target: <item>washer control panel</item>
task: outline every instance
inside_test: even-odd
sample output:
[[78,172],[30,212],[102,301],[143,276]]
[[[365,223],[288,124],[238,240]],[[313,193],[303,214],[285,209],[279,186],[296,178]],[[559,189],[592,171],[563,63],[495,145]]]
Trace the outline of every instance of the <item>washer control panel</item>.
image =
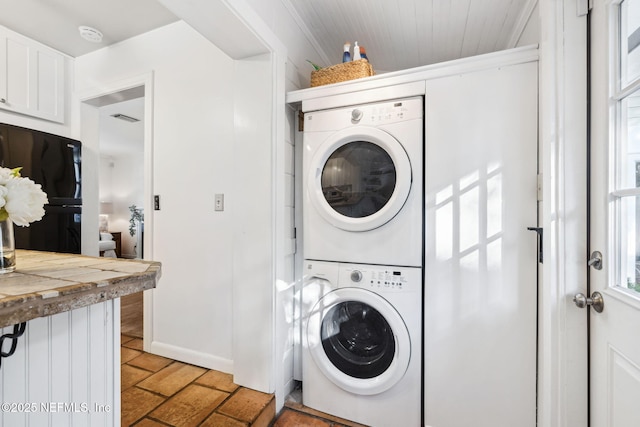
[[421,269],[413,267],[378,266],[351,264],[341,264],[339,276],[340,287],[350,286],[368,289],[378,292],[391,292],[414,291],[420,289],[422,278]]

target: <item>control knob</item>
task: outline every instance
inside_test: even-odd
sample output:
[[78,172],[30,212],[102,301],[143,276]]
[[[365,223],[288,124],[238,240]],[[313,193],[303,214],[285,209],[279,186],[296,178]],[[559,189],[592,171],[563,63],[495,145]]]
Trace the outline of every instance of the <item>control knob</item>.
[[352,281],[355,282],[359,282],[362,280],[363,276],[362,272],[358,270],[354,270],[353,272],[352,270],[351,277],[350,275]]

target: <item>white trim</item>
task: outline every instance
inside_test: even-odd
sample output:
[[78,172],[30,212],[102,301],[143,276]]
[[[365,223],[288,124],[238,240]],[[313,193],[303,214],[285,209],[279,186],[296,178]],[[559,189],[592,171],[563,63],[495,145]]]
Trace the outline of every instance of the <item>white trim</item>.
[[[274,159],[272,174],[274,185],[272,189],[273,211],[273,283],[271,307],[272,321],[272,345],[271,352],[272,356],[271,389],[274,390],[277,414],[283,406],[285,399],[290,393],[295,385],[289,373],[293,371],[293,354],[289,359],[287,355],[288,349],[277,346],[279,333],[289,333],[289,331],[277,331],[279,325],[275,318],[279,308],[278,303],[278,286],[285,282],[287,275],[285,257],[288,252],[286,241],[288,232],[285,228],[285,210],[286,198],[290,196],[286,191],[286,167],[285,163],[287,139],[286,134],[286,106],[285,102],[286,84],[286,52],[274,48],[272,55],[273,83],[272,116],[272,126],[271,130],[272,148]],[[284,366],[287,359],[291,361],[290,366]]]
[[542,277],[539,300],[538,425],[542,427],[586,427],[588,423],[587,344],[586,313],[576,309],[570,297],[577,292],[586,292],[586,181],[586,69],[586,17],[577,17],[575,0],[561,2],[545,0],[540,2],[541,30],[540,61],[540,146],[544,199],[541,212],[541,219],[544,230],[544,244],[545,260],[541,267]]
[[640,90],[640,78],[639,78],[621,90],[616,92],[612,97],[612,100],[617,101],[619,101],[627,97],[637,91]]
[[[116,368],[121,366],[121,298],[114,298],[112,305],[112,323],[110,333],[113,335],[111,339],[113,343],[113,347],[110,349],[112,353],[113,363],[113,409],[114,417],[121,417],[121,395],[122,391],[121,382],[121,369]],[[114,425],[119,426],[119,421],[114,420]]]
[[145,351],[165,357],[181,361],[195,365],[217,370],[223,372],[233,372],[234,366],[233,361],[225,358],[217,357],[207,353],[203,353],[164,343],[155,341],[149,344]]
[[624,189],[616,190],[611,192],[611,196],[615,197],[616,198],[640,196],[640,188],[626,188],[628,189]]

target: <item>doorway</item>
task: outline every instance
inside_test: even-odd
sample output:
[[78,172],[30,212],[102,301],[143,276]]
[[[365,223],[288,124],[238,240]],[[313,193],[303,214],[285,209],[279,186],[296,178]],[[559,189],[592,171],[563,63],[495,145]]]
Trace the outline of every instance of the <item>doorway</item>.
[[144,249],[141,237],[144,225],[144,211],[142,207],[144,200],[144,98],[141,97],[108,105],[100,108],[100,172],[99,187],[100,215],[99,228],[104,237],[113,239],[116,244],[115,253],[105,253],[104,256],[115,256],[119,258],[142,259]]
[[[111,251],[99,250],[100,256],[134,259],[151,259],[151,215],[144,216],[152,209],[151,136],[152,122],[151,75],[117,84],[105,91],[99,91],[82,98],[83,138],[95,154],[87,160],[96,172],[88,184],[86,193],[95,210],[84,213],[91,225],[90,235],[95,236],[95,228],[99,228],[100,244],[105,240],[115,248]],[[139,293],[121,298],[120,311],[122,333],[141,338],[151,335],[144,332],[145,299],[151,306],[150,296]]]
[[[99,195],[100,205],[100,218],[99,225],[101,240],[99,244],[116,248],[112,251],[101,251],[101,256],[131,259],[141,258],[145,255],[142,237],[144,230],[144,138],[144,96],[99,107],[100,117],[99,125],[100,143],[99,148],[100,164]],[[141,292],[121,297],[121,333],[143,339],[143,298]]]

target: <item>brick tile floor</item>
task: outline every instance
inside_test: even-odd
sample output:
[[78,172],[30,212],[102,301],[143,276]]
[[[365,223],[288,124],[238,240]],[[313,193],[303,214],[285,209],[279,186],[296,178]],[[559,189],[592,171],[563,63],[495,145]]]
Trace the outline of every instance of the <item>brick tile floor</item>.
[[121,425],[141,427],[167,426],[242,427],[359,427],[361,426],[308,408],[289,400],[277,418],[275,416],[275,396],[239,386],[233,383],[232,375],[187,364],[144,352],[142,348],[142,339],[122,334],[121,339]]
[[121,422],[122,426],[166,426],[268,427],[275,418],[275,399],[272,395],[237,386],[233,383],[231,375],[191,365],[148,353],[142,352],[142,339],[122,334],[121,339],[121,405],[122,411]]

